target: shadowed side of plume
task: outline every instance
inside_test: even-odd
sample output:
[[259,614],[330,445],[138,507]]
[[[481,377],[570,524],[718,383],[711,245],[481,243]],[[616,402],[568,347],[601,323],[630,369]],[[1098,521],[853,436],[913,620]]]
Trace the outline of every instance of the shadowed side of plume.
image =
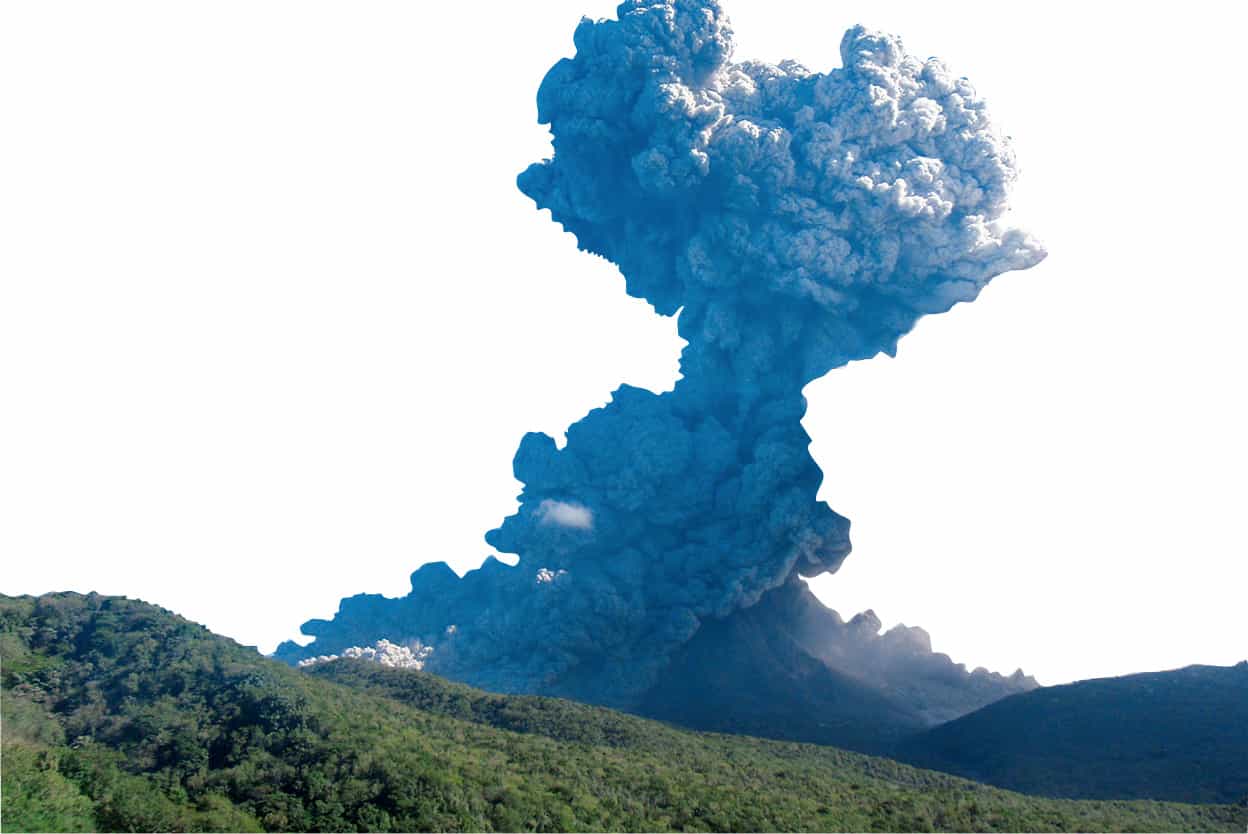
[[881,635],[879,620],[869,611],[845,623],[836,612],[826,607],[796,578],[764,596],[757,605],[703,624],[697,635],[678,650],[635,710],[641,714],[699,729],[829,744],[875,754],[889,754],[901,741],[933,725],[964,715],[1006,696],[1036,688],[1037,682],[1019,672],[1009,678],[980,669],[970,672],[944,654],[933,653],[925,632],[900,626]]

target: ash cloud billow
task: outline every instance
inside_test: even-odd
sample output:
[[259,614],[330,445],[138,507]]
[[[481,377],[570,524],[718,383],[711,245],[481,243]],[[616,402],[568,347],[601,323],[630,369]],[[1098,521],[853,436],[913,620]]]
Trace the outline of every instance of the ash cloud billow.
[[418,640],[409,646],[399,646],[385,639],[380,639],[372,646],[355,646],[346,648],[341,654],[315,656],[298,661],[298,667],[303,668],[344,658],[368,661],[387,667],[422,670],[433,649],[421,645]]
[[580,246],[619,265],[629,293],[679,321],[682,378],[664,395],[623,385],[609,402],[570,427],[562,450],[546,434],[526,434],[514,459],[515,476],[525,484],[518,511],[485,537],[497,550],[520,556],[515,568],[492,559],[460,580],[443,562],[420,568],[405,599],[359,596],[344,600],[336,619],[305,624],[312,645],[284,644],[278,655],[292,661],[387,637],[433,646],[426,669],[495,690],[554,693],[620,706],[632,705],[704,622],[731,616],[794,579],[835,571],[849,552],[849,522],[815,498],[823,475],[809,454],[802,387],[838,366],[894,350],[918,318],[973,299],[994,275],[1035,265],[1045,253],[1033,239],[1001,222],[1015,169],[1013,154],[970,85],[939,62],[908,57],[898,39],[855,26],[840,41],[841,68],[816,73],[796,63],[732,62],[732,29],[714,0],[622,3],[616,20],[582,21],[575,32],[576,55],[553,66],[538,91],[538,116],[552,131],[554,155],[521,173],[518,187],[576,238]]

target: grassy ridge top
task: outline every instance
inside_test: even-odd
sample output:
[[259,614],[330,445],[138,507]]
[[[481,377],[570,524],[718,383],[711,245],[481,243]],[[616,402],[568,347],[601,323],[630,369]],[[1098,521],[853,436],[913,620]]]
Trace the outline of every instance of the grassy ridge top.
[[308,673],[291,669],[154,606],[113,596],[57,594],[36,598],[0,597],[0,655],[4,669],[4,830],[556,830],[1244,830],[1248,808],[1146,802],[1086,802],[1037,799],[833,748],[680,731],[665,725],[567,701],[488,694],[423,674],[339,661]]

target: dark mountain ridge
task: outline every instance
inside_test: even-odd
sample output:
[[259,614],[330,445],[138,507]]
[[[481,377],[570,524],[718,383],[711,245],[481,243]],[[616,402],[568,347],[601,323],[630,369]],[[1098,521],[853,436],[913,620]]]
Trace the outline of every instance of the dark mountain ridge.
[[1029,793],[1074,798],[1150,798],[1192,802],[1232,802],[1248,800],[1248,661],[1229,667],[1195,666],[1169,671],[1090,680],[1044,688],[1003,699],[969,715],[924,732],[904,742],[894,753],[902,760]]

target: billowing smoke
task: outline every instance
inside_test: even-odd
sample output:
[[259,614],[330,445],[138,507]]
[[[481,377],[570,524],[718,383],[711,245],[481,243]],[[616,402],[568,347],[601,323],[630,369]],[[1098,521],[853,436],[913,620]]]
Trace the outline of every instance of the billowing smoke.
[[1045,254],[1033,239],[1002,224],[1014,158],[971,86],[937,61],[906,56],[899,40],[855,26],[840,45],[842,68],[819,74],[796,64],[733,63],[731,29],[715,0],[631,0],[618,7],[618,20],[582,21],[575,33],[576,56],[552,67],[538,92],[539,118],[553,133],[554,156],[523,171],[517,185],[589,250],[619,265],[630,292],[664,315],[679,315],[682,379],[665,395],[623,385],[609,403],[570,427],[563,450],[544,434],[525,435],[514,460],[515,476],[525,484],[519,510],[485,538],[499,550],[520,555],[516,568],[492,559],[460,580],[441,562],[415,572],[410,596],[395,601],[368,595],[345,600],[335,621],[310,621],[315,649],[286,644],[279,653],[289,659],[381,637],[418,638],[435,648],[428,669],[494,689],[550,692],[623,705],[648,686],[666,659],[709,618],[728,616],[790,580],[836,570],[849,551],[848,522],[815,498],[823,475],[808,453],[803,386],[846,362],[888,353],[920,317],[973,299],[993,276],[1036,264]]
[[411,645],[399,645],[385,639],[381,639],[371,646],[354,646],[344,649],[341,654],[322,655],[311,657],[298,661],[297,666],[303,668],[344,658],[373,662],[385,667],[422,670],[433,650],[417,641],[413,641]]

